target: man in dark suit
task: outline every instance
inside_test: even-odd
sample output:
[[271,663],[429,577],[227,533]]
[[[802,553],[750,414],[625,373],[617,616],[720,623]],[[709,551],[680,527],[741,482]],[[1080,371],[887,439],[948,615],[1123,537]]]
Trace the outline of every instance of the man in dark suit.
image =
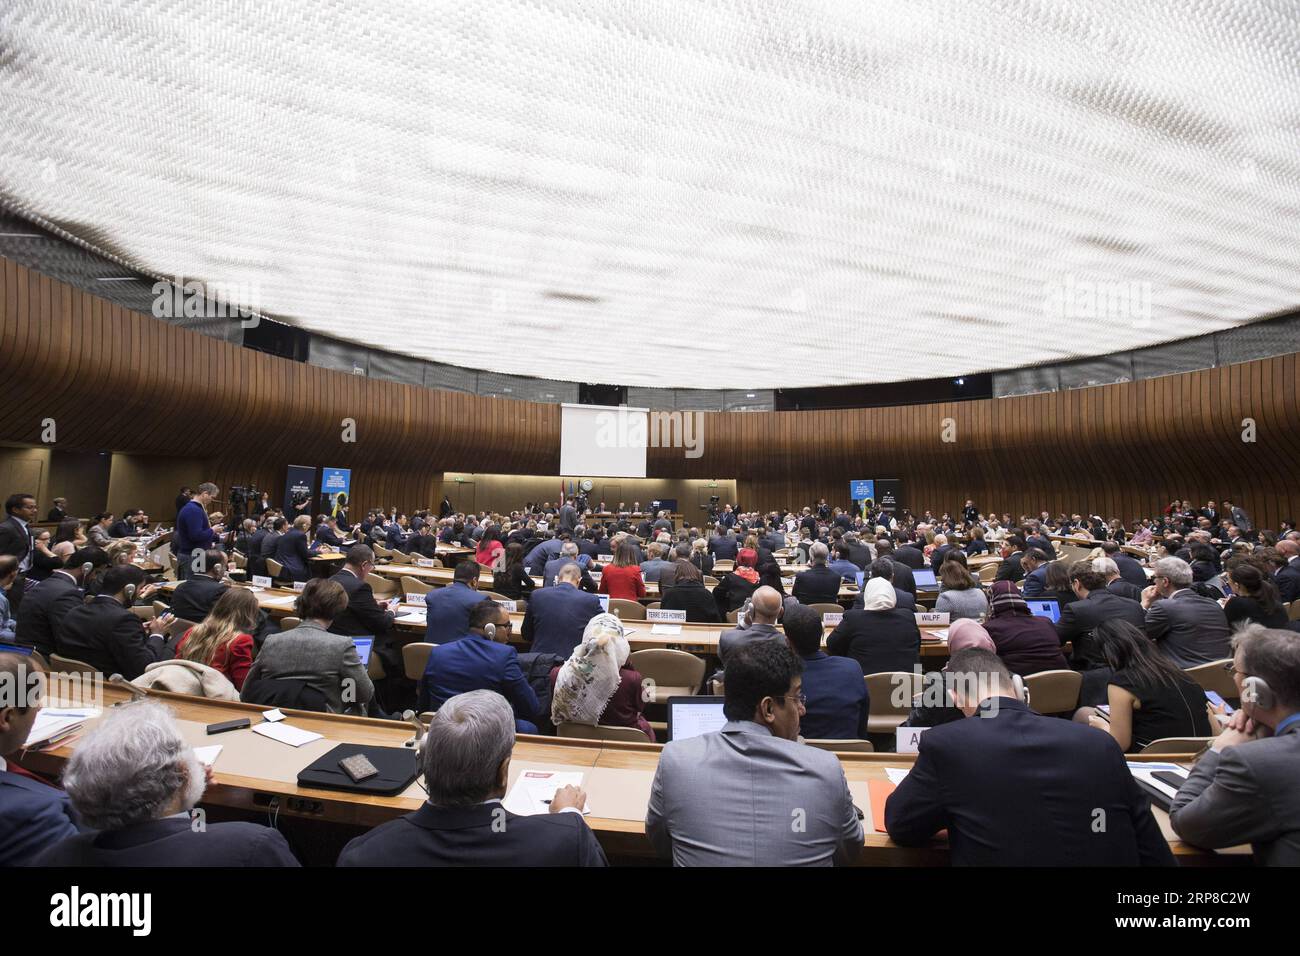
[[47,522],[60,522],[68,517],[68,513],[66,509],[67,503],[65,498],[59,497],[53,499],[53,505],[47,514]]
[[311,578],[310,559],[316,552],[316,548],[308,544],[307,532],[310,527],[311,519],[308,515],[301,515],[294,519],[291,528],[276,541],[274,559],[280,563],[290,578],[296,582],[306,582]]
[[893,556],[895,560],[913,570],[923,569],[926,565],[924,554],[922,550],[908,541],[897,548]]
[[[873,559],[870,548],[863,543],[855,531],[844,535],[844,542],[848,549],[848,559],[864,572]],[[784,543],[780,546],[784,548]]]
[[735,560],[739,550],[739,543],[733,534],[727,533],[720,533],[709,539],[707,547],[709,553],[713,555],[716,560]]
[[796,575],[791,592],[793,597],[801,603],[807,605],[818,603],[834,604],[838,602],[842,576],[828,567],[829,550],[825,544],[818,542],[812,545],[809,550],[810,568]]
[[63,616],[56,629],[54,654],[89,664],[106,676],[120,674],[128,681],[140,676],[149,664],[174,657],[175,648],[165,630],[172,620],[170,614],[148,622],[148,627],[129,609],[134,595],[149,596],[146,573],[133,565],[117,565],[109,568],[102,580],[99,593],[87,603],[70,608]]
[[1275,580],[1281,601],[1285,603],[1300,599],[1300,547],[1294,540],[1284,539],[1277,543],[1276,550],[1279,555],[1286,559],[1287,564],[1276,571]]
[[562,567],[570,563],[576,564],[581,569],[580,580],[581,589],[590,593],[596,593],[598,589],[596,584],[587,569],[590,559],[586,558],[580,554],[576,542],[570,541],[564,541],[560,555],[546,562],[543,571],[543,587],[551,587],[555,582],[556,576]]
[[561,555],[564,542],[557,536],[541,541],[525,554],[524,563],[530,574],[541,576],[544,572],[545,565],[551,560]]
[[436,711],[450,698],[475,690],[489,690],[501,695],[512,705],[517,732],[537,734],[540,705],[520,666],[516,650],[509,645],[512,623],[504,608],[492,601],[484,601],[470,609],[467,632],[457,640],[433,648],[418,689],[417,709],[421,712]]
[[926,845],[940,830],[947,829],[953,865],[1046,866],[1103,866],[1174,865],[1173,855],[1150,811],[1149,803],[1127,767],[1123,753],[1113,737],[1076,723],[1035,714],[1018,696],[1010,673],[993,652],[971,648],[954,653],[947,670],[956,677],[950,697],[967,717],[933,727],[920,738],[918,759],[885,804],[885,824],[891,839],[904,846]]
[[870,702],[861,668],[854,660],[842,657],[831,657],[821,650],[823,631],[821,615],[809,608],[793,605],[786,612],[783,619],[785,636],[791,648],[804,662],[802,691],[806,699],[805,708],[800,721],[800,734],[806,738],[819,739],[866,739]]
[[343,539],[338,532],[338,525],[335,517],[322,515],[323,520],[319,522],[315,534],[315,542],[316,546],[326,545],[337,550],[343,549]]
[[931,555],[930,564],[930,569],[937,575],[947,554],[951,551],[955,549],[955,545],[949,544],[946,535],[937,535],[935,541],[935,548]]
[[273,519],[270,529],[261,542],[261,548],[259,556],[261,569],[261,573],[266,574],[270,573],[265,563],[267,559],[275,558],[279,540],[283,535],[288,527],[288,521],[283,516]]
[[343,847],[337,866],[430,867],[496,866],[500,867],[607,866],[606,856],[582,817],[586,793],[570,785],[557,790],[545,814],[519,815],[506,810],[502,802],[508,792],[510,762],[515,740],[514,719],[509,705],[499,694],[478,689],[448,699],[434,716],[424,739],[421,759],[428,800],[418,811],[371,829]]
[[1047,591],[1046,580],[1047,566],[1049,562],[1048,554],[1036,547],[1031,547],[1021,556],[1021,565],[1025,573],[1024,579],[1021,586],[1024,597],[1029,598],[1043,596]]
[[409,548],[409,523],[406,515],[399,515],[388,527],[385,534],[385,546],[392,550],[407,552]]
[[1223,609],[1218,602],[1189,590],[1193,582],[1191,567],[1181,559],[1170,557],[1156,562],[1151,585],[1143,593],[1142,606],[1147,609],[1144,631],[1157,643],[1160,650],[1178,667],[1187,668],[1229,657],[1230,632]]
[[1092,570],[1092,561],[1084,560],[1073,563],[1069,570],[1072,589],[1079,600],[1062,605],[1056,629],[1062,645],[1070,641],[1073,646],[1072,664],[1078,671],[1103,666],[1104,662],[1092,647],[1092,631],[1105,620],[1117,619],[1127,621],[1142,630],[1145,626],[1146,613],[1139,602],[1115,595],[1106,589],[1102,574]]
[[1251,842],[1256,864],[1274,866],[1300,866],[1300,643],[1291,631],[1271,630],[1250,624],[1235,639],[1234,679],[1243,705],[1207,751],[1197,761],[1187,781],[1179,789],[1170,809],[1171,825],[1181,839],[1198,847],[1221,848]]
[[44,673],[39,661],[30,655],[0,652],[0,679],[6,687],[19,691],[19,695],[0,695],[0,866],[9,867],[27,864],[48,846],[75,835],[78,831],[66,793],[7,759],[23,748],[43,703],[37,694],[27,697],[27,687],[37,692],[40,686],[31,683],[33,673]]
[[534,590],[529,597],[521,632],[522,639],[532,642],[531,652],[557,655],[566,659],[580,642],[587,623],[603,610],[598,596],[578,590],[582,570],[575,564],[567,564],[558,571],[555,585]]
[[1002,559],[995,577],[996,581],[1008,580],[1019,583],[1024,577],[1024,572],[1021,561],[1025,551],[1025,543],[1023,539],[1015,536],[1010,536],[1004,540],[999,552]]
[[908,593],[912,599],[912,603],[914,607],[917,588],[912,568],[897,559],[892,542],[883,539],[877,542],[877,553],[879,557],[889,558],[893,566],[893,572],[891,580],[895,587]]
[[459,563],[453,573],[453,583],[445,587],[436,588],[425,595],[426,613],[426,642],[441,644],[457,640],[467,632],[471,607],[490,599],[478,592],[480,568],[475,561],[467,560]]
[[33,536],[30,526],[37,518],[37,504],[33,495],[25,493],[9,495],[5,502],[6,518],[0,525],[0,555],[12,555],[18,560],[19,572],[8,593],[11,612],[17,613],[24,595],[26,573],[31,567],[33,544]]
[[171,595],[170,610],[178,618],[196,623],[202,622],[228,587],[225,579],[227,558],[223,552],[214,549],[204,552],[204,572],[194,574],[189,578],[179,583]]
[[[375,599],[372,588],[367,579],[375,567],[374,553],[368,546],[357,544],[348,549],[344,566],[331,579],[341,585],[348,594],[348,606],[334,621],[329,630],[333,633],[349,636],[372,636],[376,637],[375,650],[379,649],[392,630],[395,616],[388,606],[381,606]],[[393,662],[400,672],[400,652]],[[390,661],[384,660],[386,670]]]
[[1103,551],[1107,557],[1114,561],[1122,579],[1140,589],[1146,587],[1148,582],[1146,573],[1141,563],[1128,554],[1122,551],[1119,545],[1112,541],[1106,541],[1102,546]]
[[93,831],[65,839],[36,858],[35,865],[62,867],[114,866],[223,867],[299,866],[283,836],[273,828],[245,822],[208,822],[196,827],[188,815],[202,797],[206,784],[205,771],[189,743],[184,739],[170,710],[159,701],[141,700],[107,710],[103,719],[78,744],[65,767],[62,779],[78,818]]
[[105,552],[97,548],[83,548],[68,557],[62,569],[57,570],[28,593],[17,614],[17,639],[19,643],[30,646],[47,658],[55,650],[55,634],[64,614],[83,603],[82,586],[86,565],[92,569],[107,566],[109,559]]

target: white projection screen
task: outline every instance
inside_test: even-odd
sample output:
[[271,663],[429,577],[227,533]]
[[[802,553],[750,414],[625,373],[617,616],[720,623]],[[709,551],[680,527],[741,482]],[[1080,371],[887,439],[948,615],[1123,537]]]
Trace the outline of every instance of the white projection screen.
[[647,409],[639,408],[562,404],[560,475],[566,477],[619,477],[646,478]]

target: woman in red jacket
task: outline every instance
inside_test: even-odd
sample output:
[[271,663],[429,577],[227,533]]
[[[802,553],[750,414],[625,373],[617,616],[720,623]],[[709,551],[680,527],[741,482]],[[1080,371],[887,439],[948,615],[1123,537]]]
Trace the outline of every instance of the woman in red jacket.
[[237,690],[241,689],[254,658],[254,642],[251,632],[256,628],[259,615],[259,607],[256,595],[251,590],[231,587],[219,598],[204,621],[189,629],[184,635],[176,650],[176,658],[193,661],[212,667],[225,675]]
[[598,591],[607,594],[612,598],[636,601],[645,596],[646,590],[635,547],[629,538],[625,538],[620,543],[616,551],[613,563],[604,567]]

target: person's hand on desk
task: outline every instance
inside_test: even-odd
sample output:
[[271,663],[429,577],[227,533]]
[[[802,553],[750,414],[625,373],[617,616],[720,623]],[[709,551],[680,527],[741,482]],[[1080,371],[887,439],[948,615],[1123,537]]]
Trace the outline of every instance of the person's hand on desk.
[[586,795],[585,791],[578,787],[571,785],[567,785],[557,790],[549,805],[549,813],[557,813],[571,808],[580,812],[585,808]]

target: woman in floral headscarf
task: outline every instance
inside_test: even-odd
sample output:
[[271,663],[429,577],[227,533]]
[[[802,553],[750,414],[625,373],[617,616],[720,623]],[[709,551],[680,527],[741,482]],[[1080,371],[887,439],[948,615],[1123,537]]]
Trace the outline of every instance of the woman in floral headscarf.
[[734,570],[723,575],[713,592],[720,616],[725,618],[728,613],[738,610],[760,585],[760,576],[756,568],[758,555],[754,549],[740,548],[737,554]]
[[630,650],[620,618],[603,612],[593,617],[585,628],[582,640],[565,663],[550,672],[553,689],[551,714],[553,723],[570,722],[593,725],[636,727],[652,742],[656,741],[653,730],[643,714],[644,705],[641,674],[627,665]]

